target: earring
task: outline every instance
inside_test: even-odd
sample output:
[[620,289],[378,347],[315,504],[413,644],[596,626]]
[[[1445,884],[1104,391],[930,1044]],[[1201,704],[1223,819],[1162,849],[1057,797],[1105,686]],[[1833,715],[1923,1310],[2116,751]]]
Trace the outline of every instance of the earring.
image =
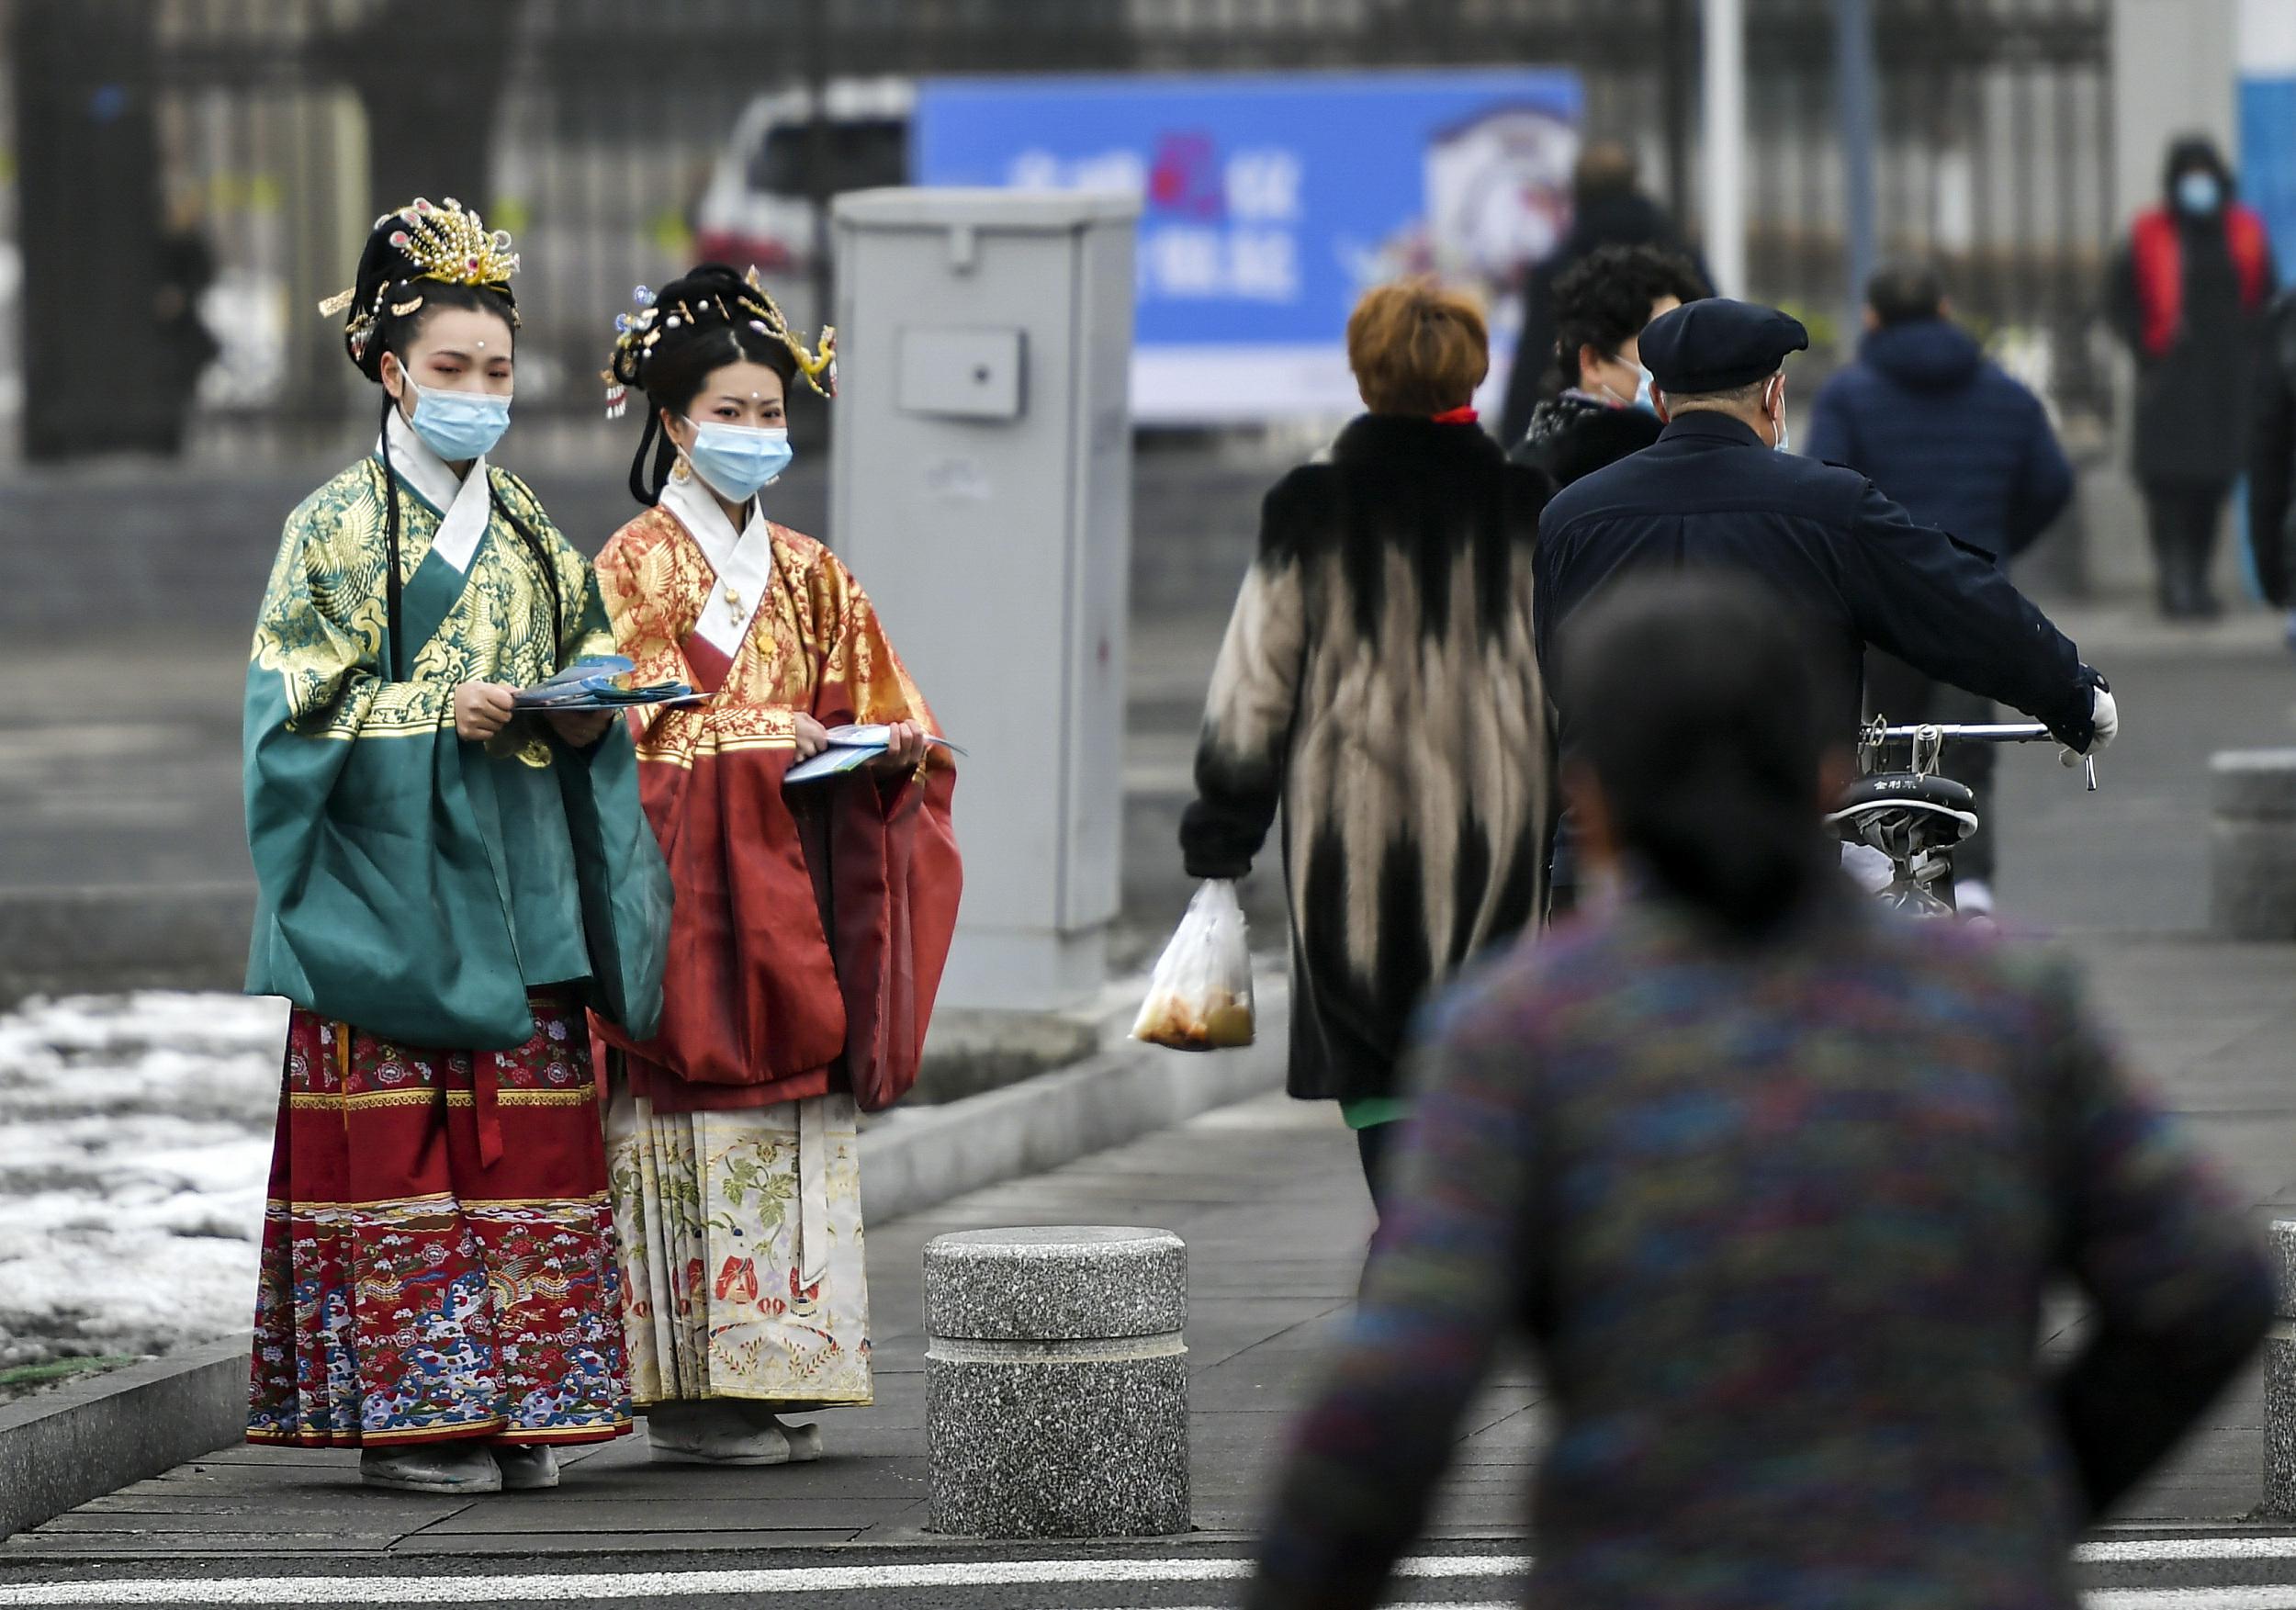
[[675,459],[670,474],[672,480],[685,482],[691,478],[691,472],[688,461],[681,452]]

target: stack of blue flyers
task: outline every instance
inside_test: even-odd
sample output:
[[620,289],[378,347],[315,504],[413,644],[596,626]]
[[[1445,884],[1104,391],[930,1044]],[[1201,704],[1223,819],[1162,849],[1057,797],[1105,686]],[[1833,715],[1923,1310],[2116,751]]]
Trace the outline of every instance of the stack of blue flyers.
[[[810,782],[845,774],[864,767],[886,752],[890,746],[890,726],[884,725],[848,725],[827,729],[827,749],[790,769],[784,777],[784,784]],[[927,742],[962,755],[964,751],[938,736],[928,735]]]
[[519,710],[578,713],[617,710],[637,705],[677,705],[705,701],[706,697],[681,680],[633,687],[627,682],[636,664],[625,656],[595,656],[577,660],[535,686],[517,692],[512,704]]

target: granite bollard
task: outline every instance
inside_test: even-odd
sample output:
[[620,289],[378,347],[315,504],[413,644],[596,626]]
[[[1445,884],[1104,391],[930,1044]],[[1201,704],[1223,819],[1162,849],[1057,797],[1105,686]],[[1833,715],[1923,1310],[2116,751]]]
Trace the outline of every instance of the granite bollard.
[[2270,1228],[2270,1251],[2278,1279],[2277,1319],[2266,1345],[2267,1359],[2265,1464],[2261,1517],[2279,1519],[2296,1518],[2296,1222],[2278,1220]]
[[1046,1226],[968,1232],[940,1236],[924,1252],[930,1530],[948,1534],[998,1538],[1165,1536],[1189,1530],[1188,1412],[1186,1364],[1187,1254],[1179,1236],[1156,1229]]
[[2281,941],[2296,940],[2296,748],[2221,752],[2211,758],[2212,818],[2210,832],[2210,926],[2217,937],[2242,940]]

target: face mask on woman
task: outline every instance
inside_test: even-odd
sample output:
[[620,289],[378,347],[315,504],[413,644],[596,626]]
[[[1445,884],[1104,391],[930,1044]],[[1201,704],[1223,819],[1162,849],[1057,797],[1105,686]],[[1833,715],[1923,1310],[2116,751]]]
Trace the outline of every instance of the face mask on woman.
[[2192,170],[2182,175],[2177,182],[2175,193],[2179,208],[2189,215],[2199,217],[2214,213],[2222,202],[2222,187],[2214,175],[2203,170]]
[[721,497],[733,502],[744,502],[779,478],[794,457],[785,427],[744,427],[715,421],[689,422],[695,429],[694,441],[684,452],[694,471]]
[[442,459],[454,464],[476,459],[492,449],[508,427],[512,400],[511,396],[424,388],[408,379],[407,384],[415,394],[415,405],[408,422],[421,440]]

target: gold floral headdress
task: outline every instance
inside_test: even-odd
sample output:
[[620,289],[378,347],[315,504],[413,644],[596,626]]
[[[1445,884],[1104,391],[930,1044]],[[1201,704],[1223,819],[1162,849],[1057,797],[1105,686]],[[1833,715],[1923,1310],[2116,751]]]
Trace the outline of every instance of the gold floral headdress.
[[[409,205],[380,216],[373,227],[378,231],[396,218],[400,225],[388,241],[416,266],[411,276],[386,276],[376,287],[366,307],[358,310],[346,326],[345,333],[355,356],[361,354],[377,325],[392,286],[407,287],[417,279],[496,289],[509,295],[509,281],[519,271],[520,260],[507,231],[488,231],[478,214],[450,197],[440,206],[418,197]],[[332,318],[351,310],[359,295],[356,285],[321,301],[320,312]],[[419,294],[388,305],[393,315],[404,316],[422,308],[423,298]]]
[[626,408],[628,387],[641,383],[644,362],[667,332],[702,322],[712,315],[728,324],[740,322],[786,346],[809,387],[825,399],[833,399],[836,391],[835,327],[823,327],[817,344],[809,346],[792,329],[753,265],[746,275],[745,288],[733,294],[731,307],[722,293],[664,307],[651,289],[639,285],[633,295],[636,311],[615,315],[615,338],[602,378],[606,383],[607,417],[619,419]]

